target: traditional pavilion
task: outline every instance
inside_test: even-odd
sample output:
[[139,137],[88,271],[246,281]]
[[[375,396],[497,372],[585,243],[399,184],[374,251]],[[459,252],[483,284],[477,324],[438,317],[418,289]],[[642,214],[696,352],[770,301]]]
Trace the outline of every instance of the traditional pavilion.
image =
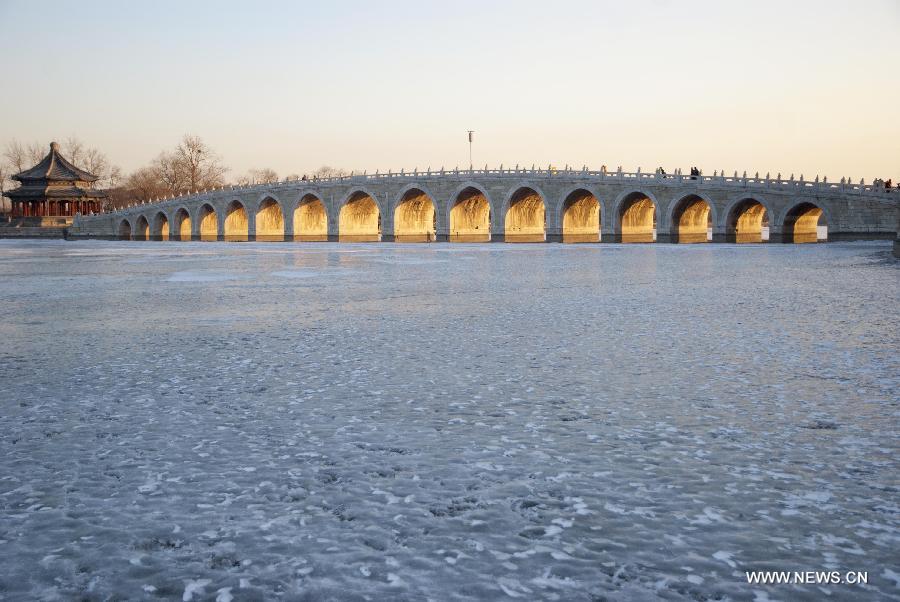
[[102,200],[108,196],[105,192],[93,188],[97,176],[76,167],[59,153],[59,145],[52,141],[49,154],[34,167],[14,175],[12,179],[19,181],[22,186],[4,193],[11,201],[11,217],[71,217],[78,213],[82,214],[99,213],[102,208]]

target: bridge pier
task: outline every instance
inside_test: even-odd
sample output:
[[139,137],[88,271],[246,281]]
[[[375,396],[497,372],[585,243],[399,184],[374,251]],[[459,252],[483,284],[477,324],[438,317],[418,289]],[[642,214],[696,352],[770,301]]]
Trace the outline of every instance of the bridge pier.
[[784,240],[784,236],[780,226],[775,226],[770,224],[768,234],[768,238],[763,240],[762,242],[767,243],[778,244],[780,243],[793,242],[789,240]]
[[851,232],[828,232],[828,241],[848,241],[871,240],[891,240],[895,239],[895,234],[889,231],[883,232],[865,232],[861,233]]
[[657,232],[655,243],[668,244],[676,243],[677,241],[675,236],[668,232],[661,232]]
[[380,242],[396,242],[396,236],[393,234],[382,234],[381,237]]
[[247,240],[249,242],[253,242],[257,239],[256,235],[257,229],[257,215],[256,211],[248,208],[244,210],[246,211],[248,225]]
[[548,233],[545,238],[545,242],[550,243],[563,243],[563,238],[562,234],[558,234],[554,233],[552,234]]

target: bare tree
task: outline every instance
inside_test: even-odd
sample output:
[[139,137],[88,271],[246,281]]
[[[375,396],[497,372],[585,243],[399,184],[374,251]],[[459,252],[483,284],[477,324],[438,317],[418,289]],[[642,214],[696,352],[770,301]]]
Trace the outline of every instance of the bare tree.
[[[118,166],[112,165],[104,153],[93,147],[86,147],[77,137],[71,136],[60,146],[60,153],[78,167],[98,176],[98,180],[94,185],[99,188],[109,188],[117,186],[121,178],[121,171]],[[45,157],[48,151],[47,147],[35,142],[25,145],[13,139],[6,146],[3,155],[8,172],[7,178],[32,167]],[[7,182],[7,189],[13,182]]]
[[10,178],[13,172],[5,161],[0,161],[0,215],[11,211],[11,201],[2,194],[13,187],[10,185],[14,182]]
[[40,161],[46,154],[47,150],[35,142],[25,145],[14,139],[8,142],[4,150],[3,156],[7,165],[11,171],[10,176],[30,168]]
[[133,200],[146,201],[160,197],[170,192],[163,182],[161,181],[159,171],[153,166],[140,168],[131,174],[125,179],[124,186]]
[[263,168],[259,169],[252,169],[248,171],[247,181],[244,183],[251,184],[265,184],[277,182],[279,181],[278,174],[273,170],[269,168]]
[[18,182],[12,180],[12,176],[34,166],[43,156],[40,147],[33,143],[26,146],[14,139],[8,142],[3,150],[2,158],[0,158],[0,213],[7,212],[11,209],[11,203],[2,194],[18,186]]
[[176,169],[182,173],[182,179],[189,192],[204,189],[220,186],[225,182],[223,178],[227,170],[221,163],[220,157],[197,136],[191,135],[185,135],[175,151],[173,157]]
[[180,167],[176,157],[171,153],[161,152],[151,165],[149,169],[155,173],[158,182],[162,188],[172,194],[181,194],[186,192],[186,187],[183,177],[183,171]]
[[81,169],[98,176],[95,186],[99,188],[113,188],[119,185],[121,178],[121,171],[119,167],[111,164],[106,155],[94,147],[86,147],[77,137],[69,136],[61,147],[61,152],[68,160]]
[[[3,156],[0,160],[0,195],[9,190],[18,187],[19,183],[12,179],[14,175],[29,168],[36,163],[31,161],[31,148],[27,147],[17,140],[13,139],[6,143],[6,147],[3,150]],[[0,212],[7,213],[10,209],[8,200],[5,196],[0,196]]]
[[349,171],[343,168],[336,168],[325,165],[316,170],[313,175],[318,178],[322,179],[326,178],[341,177],[349,175]]
[[81,161],[77,165],[89,172],[98,176],[97,186],[101,188],[111,188],[117,186],[121,179],[121,171],[119,167],[111,164],[105,155],[96,148],[88,148],[82,154]]
[[[224,174],[229,170],[221,164],[220,157],[197,136],[185,135],[177,147],[170,152],[162,152],[148,165],[137,170],[125,178],[120,189],[116,191],[116,199],[146,201],[168,195],[176,195],[187,194],[193,191],[221,186],[224,182]],[[121,174],[116,170],[109,172],[121,181]],[[94,159],[87,151],[84,160],[88,162]]]
[[[77,166],[81,166],[82,165],[81,161],[86,150],[83,143],[76,136],[69,136],[60,147],[60,152],[71,162]],[[97,173],[88,169],[87,170],[95,174]]]

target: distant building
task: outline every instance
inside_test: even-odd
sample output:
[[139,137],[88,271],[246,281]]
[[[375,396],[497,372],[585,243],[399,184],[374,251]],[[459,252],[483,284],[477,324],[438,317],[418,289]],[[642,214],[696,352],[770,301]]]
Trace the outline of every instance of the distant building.
[[59,145],[52,141],[49,154],[35,166],[11,177],[21,183],[20,187],[3,193],[11,202],[11,218],[70,218],[77,214],[100,213],[103,201],[107,195],[104,191],[94,189],[94,181],[99,180],[97,176],[76,167],[59,153]]

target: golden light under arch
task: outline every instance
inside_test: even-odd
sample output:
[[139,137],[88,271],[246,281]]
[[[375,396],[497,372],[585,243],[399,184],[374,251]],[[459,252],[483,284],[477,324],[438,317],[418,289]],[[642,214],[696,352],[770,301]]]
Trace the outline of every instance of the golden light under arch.
[[355,191],[341,208],[339,216],[339,240],[347,242],[374,242],[380,240],[381,228],[381,218],[378,206],[374,199],[367,193],[363,191]]
[[482,191],[472,186],[468,186],[457,194],[450,211],[449,218],[449,241],[454,242],[485,242],[490,241],[491,219],[491,210],[489,201]]
[[328,237],[328,225],[327,212],[323,201],[313,194],[307,193],[300,200],[293,213],[294,225],[294,240],[299,241],[326,241]]
[[540,194],[532,188],[525,186],[517,189],[510,198],[504,221],[504,238],[506,242],[543,242],[545,238],[545,231],[546,214],[545,205]]
[[176,211],[174,218],[173,239],[176,235],[178,240],[185,241],[190,241],[192,236],[192,223],[190,215],[186,209],[181,208]]
[[783,234],[785,241],[798,244],[813,243],[826,240],[827,236],[819,238],[818,226],[827,224],[821,223],[823,216],[823,210],[815,204],[808,202],[803,202],[792,207],[786,214],[783,226]]
[[404,193],[404,194],[394,211],[394,236],[396,242],[419,242],[435,240],[436,228],[436,215],[435,206],[428,194],[418,188],[413,188]]
[[763,242],[763,227],[768,224],[768,212],[765,206],[757,200],[752,198],[746,198],[737,203],[730,211],[726,219],[726,241],[743,244]]
[[564,243],[599,242],[601,238],[601,209],[599,201],[594,194],[585,189],[578,189],[569,193],[564,200],[562,208],[562,239]]
[[255,225],[255,239],[258,241],[284,241],[284,215],[281,206],[275,199],[268,197],[261,202],[256,214]]
[[202,206],[199,210],[199,232],[201,241],[216,241],[218,236],[218,216],[213,206],[207,203]]
[[710,243],[709,229],[711,225],[711,208],[709,203],[699,195],[691,194],[678,200],[673,208],[671,219],[671,230],[670,235],[673,242],[684,244]]
[[224,239],[227,241],[247,241],[249,237],[249,221],[247,212],[243,204],[236,200],[231,202],[226,210],[224,225]]
[[619,231],[621,242],[626,243],[641,243],[654,242],[654,231],[656,227],[656,207],[653,201],[644,193],[635,190],[623,198],[619,206]]
[[168,218],[165,213],[160,211],[154,216],[152,232],[152,240],[168,241],[170,238],[170,226]]

